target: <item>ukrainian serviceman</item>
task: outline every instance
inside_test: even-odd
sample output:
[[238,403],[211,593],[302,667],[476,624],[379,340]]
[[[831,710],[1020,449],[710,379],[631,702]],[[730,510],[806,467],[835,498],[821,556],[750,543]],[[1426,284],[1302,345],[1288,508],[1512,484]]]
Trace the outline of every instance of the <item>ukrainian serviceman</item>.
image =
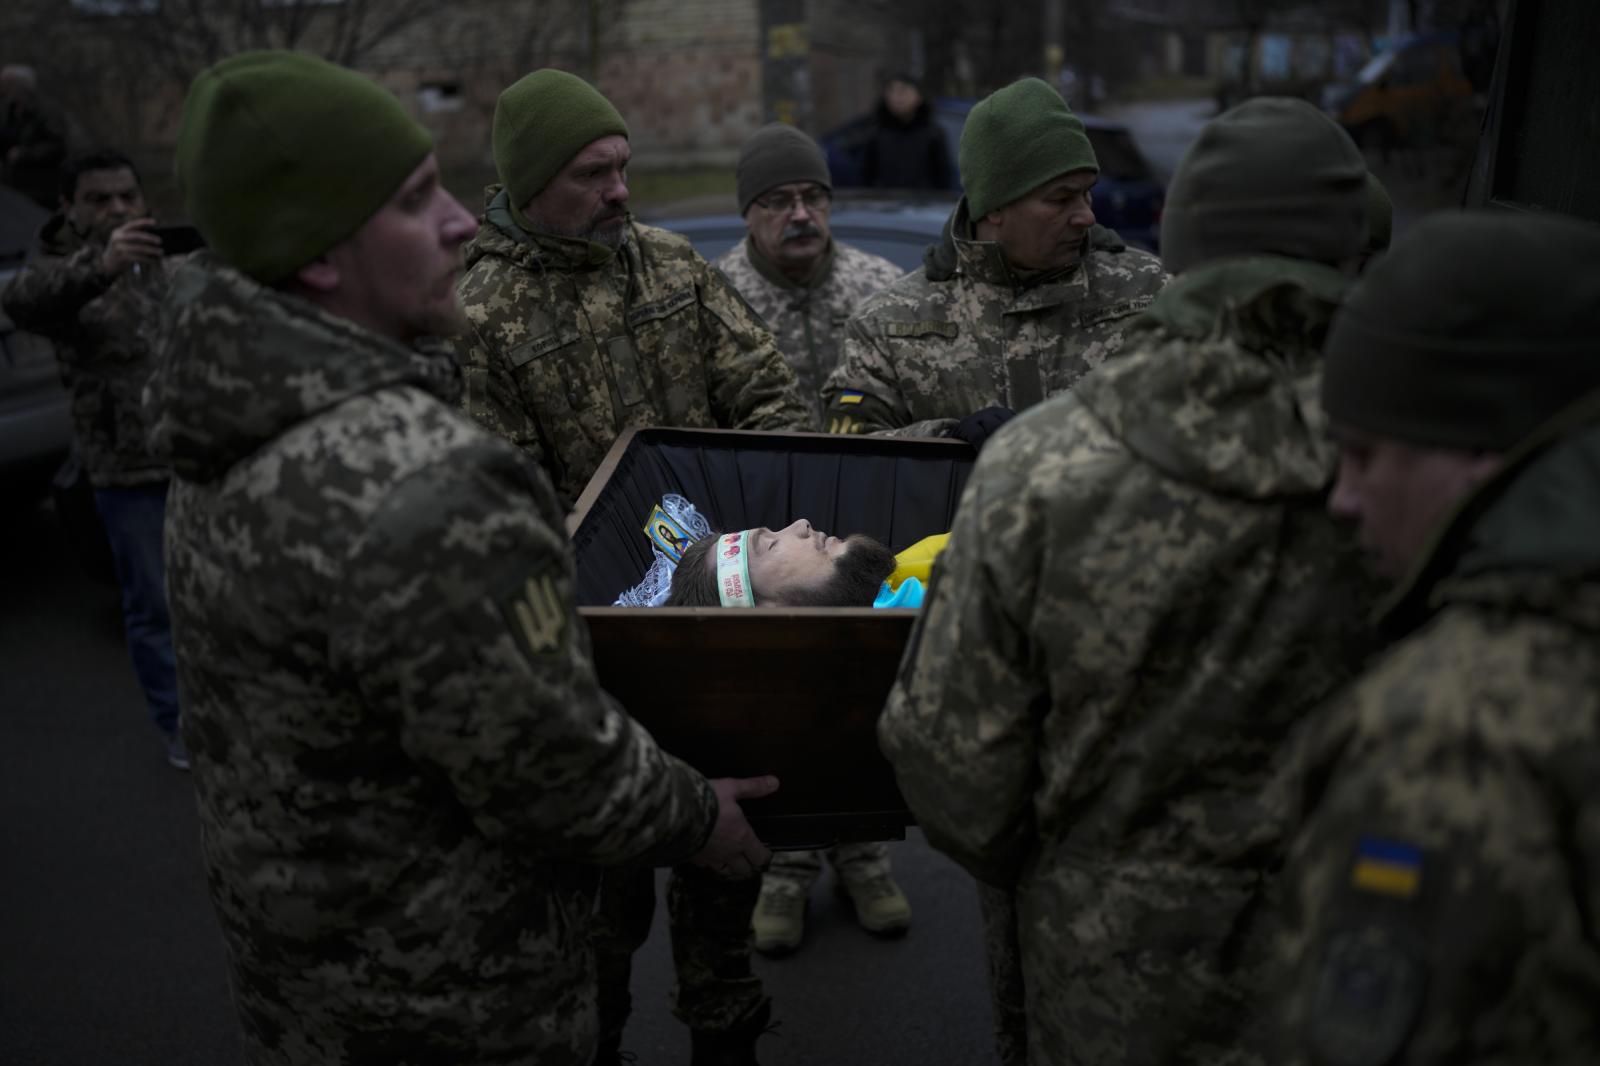
[[51,337],[70,396],[74,435],[112,555],[121,594],[125,639],[152,719],[162,737],[168,761],[177,769],[189,768],[179,730],[180,711],[162,559],[162,530],[170,472],[150,450],[142,393],[154,366],[153,348],[171,270],[144,204],[140,180],[132,163],[119,153],[104,151],[74,158],[62,170],[60,212],[43,224],[34,256],[0,296],[7,314],[19,327]]
[[1306,808],[1287,866],[1281,995],[1288,1045],[1278,1061],[1346,1064],[1583,1063],[1600,1061],[1600,946],[1593,935],[1600,841],[1600,391],[1600,229],[1560,218],[1462,213],[1419,222],[1355,289],[1329,334],[1323,400],[1341,449],[1340,475],[1328,509],[1356,524],[1381,573],[1402,583],[1386,606],[1386,631],[1397,640],[1364,676],[1317,715],[1297,782]]
[[[828,430],[853,433],[899,429],[911,435],[950,435],[965,417],[992,407],[1021,411],[1065,389],[1120,350],[1134,321],[1167,279],[1157,258],[1125,246],[1115,233],[1096,224],[1092,204],[1098,164],[1082,123],[1048,84],[1030,77],[995,93],[974,107],[962,134],[958,157],[965,191],[939,242],[929,248],[923,266],[868,301],[850,323],[840,363],[823,390]],[[994,418],[961,425],[962,438],[981,440]]]
[[[795,370],[804,395],[821,419],[821,385],[836,364],[846,321],[863,300],[903,274],[888,261],[832,239],[828,228],[832,183],[826,160],[813,139],[791,126],[772,123],[744,142],[737,169],[738,197],[748,236],[714,263],[775,332],[779,348]],[[793,950],[802,942],[807,895],[821,872],[822,852],[813,851],[780,851],[765,876],[753,919],[754,946],[761,951],[775,953]],[[837,845],[827,855],[864,928],[881,936],[903,933],[910,921],[910,903],[892,878],[887,848],[881,842]]]
[[770,430],[810,428],[810,411],[765,325],[683,237],[632,222],[627,210],[628,127],[611,104],[580,78],[548,68],[526,76],[501,94],[493,119],[494,154],[501,185],[490,189],[485,216],[466,252],[468,268],[458,287],[472,329],[456,344],[465,379],[464,410],[536,457],[570,507],[618,436],[626,429],[653,425]]
[[746,238],[714,263],[773,330],[780,350],[797,374],[803,396],[821,422],[821,386],[838,361],[846,323],[865,299],[905,273],[887,260],[833,239],[829,230],[832,182],[826,159],[814,140],[794,127],[775,123],[758,130],[743,145],[736,173],[739,205],[748,231]]
[[589,1064],[596,1046],[594,963],[588,940],[598,864],[696,860],[744,877],[767,856],[738,811],[735,797],[767,791],[774,782],[710,782],[659,749],[595,684],[585,627],[575,611],[562,505],[535,463],[454,410],[455,367],[448,351],[421,342],[462,326],[454,287],[474,219],[441,188],[430,138],[387,92],[357,74],[301,54],[254,51],[227,59],[198,76],[185,103],[176,168],[189,213],[213,250],[177,270],[155,390],[162,404],[154,435],[174,465],[167,545],[174,631],[211,894],[226,942],[250,1064]]
[[[527,75],[502,93],[493,118],[493,148],[501,185],[490,189],[486,214],[466,252],[468,268],[458,287],[471,329],[456,342],[465,380],[464,409],[479,422],[527,451],[546,469],[569,508],[623,430],[654,425],[772,430],[811,428],[810,411],[768,329],[721,275],[680,236],[632,222],[627,211],[628,128],[609,100],[574,75],[547,68]],[[753,1041],[765,1030],[771,1006],[750,966],[750,920],[760,880],[728,881],[687,866],[675,870],[667,889],[677,972],[676,1013],[692,1030],[697,1061],[753,1061]],[[655,903],[653,874],[645,865],[605,876],[598,933],[602,1065],[618,1060],[620,1037],[630,1009],[631,955],[647,938]]]
[[1025,1051],[1013,1031],[999,1033],[1006,1061],[1040,1063],[1257,1061],[1269,1027],[1255,1011],[1270,938],[1256,924],[1269,871],[1281,858],[1284,813],[1265,788],[1290,733],[1310,708],[1353,675],[1362,660],[1369,598],[1355,548],[1322,511],[1337,457],[1315,398],[1326,328],[1365,236],[1365,165],[1352,140],[1318,110],[1298,100],[1257,98],[1208,123],[1174,175],[1162,228],[1163,260],[1176,277],[1148,309],[1146,325],[1116,360],[1005,427],[980,453],[879,730],[907,801],[930,840],[987,885],[985,919],[1000,1022],[1025,1020]]

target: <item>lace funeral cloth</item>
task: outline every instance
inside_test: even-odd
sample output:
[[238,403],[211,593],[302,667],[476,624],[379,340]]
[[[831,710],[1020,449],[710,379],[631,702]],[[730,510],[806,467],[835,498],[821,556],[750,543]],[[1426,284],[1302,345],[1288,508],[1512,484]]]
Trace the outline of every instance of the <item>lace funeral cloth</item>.
[[[652,541],[653,561],[640,583],[622,593],[613,605],[630,607],[641,606],[660,606],[666,602],[678,558],[663,551],[658,538],[650,533],[656,522],[654,513],[645,530]],[[685,497],[674,494],[664,494],[657,511],[665,513],[687,536],[685,545],[713,533],[710,523]]]

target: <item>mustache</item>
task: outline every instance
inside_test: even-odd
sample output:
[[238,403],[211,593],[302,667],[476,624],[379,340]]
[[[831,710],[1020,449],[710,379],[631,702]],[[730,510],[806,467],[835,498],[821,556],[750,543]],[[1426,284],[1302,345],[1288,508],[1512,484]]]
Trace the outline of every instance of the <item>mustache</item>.
[[791,223],[785,226],[780,236],[780,241],[786,241],[811,237],[818,237],[822,235],[820,229],[813,222],[805,221],[797,223]]

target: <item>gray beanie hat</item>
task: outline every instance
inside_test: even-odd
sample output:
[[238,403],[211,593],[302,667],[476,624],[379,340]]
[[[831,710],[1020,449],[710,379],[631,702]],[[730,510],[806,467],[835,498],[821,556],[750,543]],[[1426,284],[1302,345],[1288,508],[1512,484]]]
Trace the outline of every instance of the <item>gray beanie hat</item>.
[[1361,253],[1366,236],[1368,209],[1367,169],[1363,156],[1347,133],[1325,114],[1302,99],[1262,96],[1239,105],[1209,121],[1179,164],[1168,191],[1161,227],[1161,251],[1165,268],[1176,274],[1212,259],[1251,254],[1274,254],[1333,265]]
[[815,141],[797,128],[781,123],[770,123],[751,135],[742,146],[736,172],[737,191],[740,213],[744,214],[755,199],[778,185],[797,182],[814,182],[832,191],[831,175],[825,157]]
[[1504,452],[1583,393],[1600,388],[1600,228],[1570,218],[1479,212],[1438,213],[1420,221],[1358,281],[1334,319],[1324,348],[1323,405],[1331,418],[1356,429],[1421,445]]

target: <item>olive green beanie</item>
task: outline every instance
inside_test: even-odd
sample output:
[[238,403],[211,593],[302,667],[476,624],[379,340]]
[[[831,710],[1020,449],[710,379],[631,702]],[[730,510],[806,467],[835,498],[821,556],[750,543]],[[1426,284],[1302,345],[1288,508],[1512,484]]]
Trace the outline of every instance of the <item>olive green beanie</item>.
[[961,179],[971,220],[977,221],[989,212],[1009,204],[1059,176],[1078,170],[1099,170],[1098,162],[1082,123],[1055,89],[1039,78],[1026,78],[999,90],[972,107],[961,134],[958,156]]
[[1325,347],[1322,403],[1332,419],[1356,430],[1424,445],[1503,453],[1579,396],[1600,387],[1600,228],[1573,219],[1485,212],[1447,212],[1418,221],[1363,277],[1333,320]]
[[501,183],[506,187],[513,208],[519,209],[546,187],[559,170],[584,147],[602,137],[610,135],[630,136],[627,125],[610,102],[584,80],[561,70],[547,68],[530,73],[502,92],[497,102],[492,125],[493,156]]
[[812,182],[832,191],[832,181],[827,162],[820,148],[812,138],[795,127],[780,123],[771,123],[761,128],[747,139],[741,149],[736,171],[737,196],[741,215],[747,212],[751,203],[767,191],[779,185],[798,182]]
[[1362,154],[1347,133],[1321,111],[1301,99],[1262,96],[1238,105],[1209,121],[1179,163],[1168,190],[1161,225],[1161,255],[1168,272],[1179,273],[1209,260],[1241,255],[1273,254],[1333,265],[1360,254],[1367,230],[1368,193],[1367,170]]
[[354,233],[377,211],[433,150],[432,136],[407,114],[395,96],[361,74],[308,55],[283,51],[255,51],[229,57],[197,75],[186,97],[176,153],[176,173],[189,217],[213,250],[229,263],[265,284],[281,281]]

